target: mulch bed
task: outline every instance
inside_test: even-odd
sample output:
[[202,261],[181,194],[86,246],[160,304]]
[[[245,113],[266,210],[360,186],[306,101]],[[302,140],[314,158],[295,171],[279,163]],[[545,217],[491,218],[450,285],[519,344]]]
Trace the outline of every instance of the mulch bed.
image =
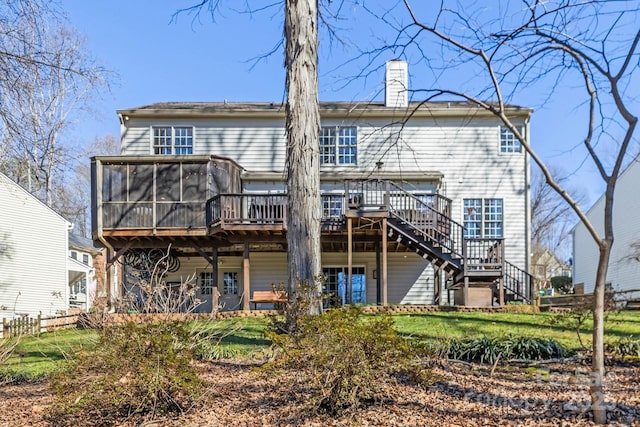
[[[200,406],[174,419],[159,419],[143,422],[148,426],[417,426],[482,426],[486,425],[567,426],[593,425],[588,409],[589,366],[576,363],[564,363],[542,364],[532,367],[525,364],[513,364],[494,367],[451,362],[438,363],[431,368],[435,379],[429,386],[396,383],[385,386],[385,399],[360,408],[348,410],[335,417],[314,414],[307,406],[308,390],[283,387],[281,383],[258,372],[256,361],[224,361],[215,363],[200,363],[198,367],[209,386]],[[0,426],[49,426],[43,417],[52,398],[46,382],[5,386],[0,388]],[[618,364],[607,367],[606,386],[610,425],[640,425],[640,366]],[[129,420],[116,425],[140,425],[141,420]],[[78,425],[92,425],[91,420],[78,419]]]

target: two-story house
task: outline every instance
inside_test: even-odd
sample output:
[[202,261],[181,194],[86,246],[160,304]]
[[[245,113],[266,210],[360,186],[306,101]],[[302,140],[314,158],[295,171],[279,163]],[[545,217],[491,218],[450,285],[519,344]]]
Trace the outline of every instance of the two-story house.
[[[512,300],[529,301],[532,293],[529,270],[529,158],[516,139],[493,115],[466,102],[407,102],[408,73],[405,61],[391,61],[387,66],[385,102],[321,102],[320,160],[322,220],[321,255],[326,293],[333,295],[333,303],[392,304],[445,304],[490,305]],[[180,102],[155,104],[118,111],[122,133],[122,156],[93,157],[93,240],[110,249],[111,261],[120,260],[129,269],[141,268],[170,245],[171,256],[165,280],[176,283],[193,273],[198,277],[198,297],[207,302],[202,308],[209,311],[217,289],[224,309],[249,309],[250,293],[286,281],[286,158],[285,105],[278,103],[197,103]],[[531,110],[509,105],[508,114],[528,135]]]

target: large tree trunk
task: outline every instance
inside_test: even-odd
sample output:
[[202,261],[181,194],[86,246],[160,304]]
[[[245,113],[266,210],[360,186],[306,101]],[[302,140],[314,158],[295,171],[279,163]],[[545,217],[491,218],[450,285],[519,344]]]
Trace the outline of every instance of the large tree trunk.
[[590,388],[590,394],[594,419],[597,424],[606,424],[606,414],[605,397],[603,383],[605,374],[604,365],[604,322],[606,279],[611,248],[611,244],[605,240],[604,244],[600,247],[598,267],[594,292],[593,313],[592,345],[593,345],[591,381]]
[[[287,101],[286,110],[288,211],[287,218],[288,268],[288,289],[291,297],[296,298],[299,283],[309,283],[316,287],[314,293],[320,293],[320,283],[316,280],[320,273],[320,205],[318,140],[319,132],[318,88],[317,83],[318,41],[317,0],[286,0],[285,13],[286,65]],[[314,298],[309,311],[313,314],[320,313],[322,308],[319,298]]]

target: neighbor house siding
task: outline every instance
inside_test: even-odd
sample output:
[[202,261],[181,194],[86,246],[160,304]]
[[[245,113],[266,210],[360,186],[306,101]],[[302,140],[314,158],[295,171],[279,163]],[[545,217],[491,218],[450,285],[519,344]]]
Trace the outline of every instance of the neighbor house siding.
[[5,176],[0,173],[0,317],[11,317],[17,313],[25,313],[31,316],[41,314],[45,316],[53,316],[68,310],[68,285],[67,268],[68,246],[68,224],[65,220]]
[[[614,242],[611,253],[606,282],[611,284],[614,290],[621,290],[640,289],[640,261],[637,257],[640,253],[633,245],[640,243],[640,216],[634,214],[640,211],[640,199],[637,188],[640,177],[640,165],[637,159],[620,175],[614,196],[613,218],[614,236]],[[583,224],[579,223],[574,230],[574,262],[573,271],[574,283],[585,283],[585,292],[593,292],[598,263],[599,252],[595,242]],[[604,200],[602,196],[586,214],[601,237],[604,229]]]

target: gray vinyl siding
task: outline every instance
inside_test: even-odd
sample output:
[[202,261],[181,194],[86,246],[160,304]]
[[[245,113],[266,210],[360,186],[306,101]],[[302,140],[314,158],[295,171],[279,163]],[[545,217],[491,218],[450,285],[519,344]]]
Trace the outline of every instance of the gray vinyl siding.
[[[500,122],[496,119],[470,116],[462,118],[415,118],[402,127],[388,125],[392,119],[367,119],[323,120],[322,125],[356,126],[358,134],[357,165],[322,165],[321,172],[347,172],[362,178],[376,177],[376,173],[415,173],[440,172],[443,176],[440,193],[453,200],[452,213],[454,221],[462,222],[462,201],[466,198],[503,198],[504,232],[507,259],[522,268],[528,268],[527,252],[529,236],[527,215],[529,192],[527,183],[528,169],[525,153],[500,153]],[[123,137],[123,154],[149,154],[151,150],[151,125],[194,126],[194,154],[213,154],[233,159],[249,172],[284,172],[286,151],[284,120],[246,116],[238,119],[184,119],[152,121],[148,119],[132,118],[127,122]],[[280,191],[284,188],[281,182],[244,182],[246,191]],[[323,190],[339,190],[340,185],[324,182]],[[426,184],[426,180],[420,186],[432,188],[433,182]],[[526,126],[523,120],[519,125]]]
[[[434,299],[433,271],[430,265],[413,253],[390,253],[388,259],[389,264],[388,281],[388,301],[393,304],[432,304]],[[251,293],[257,290],[269,290],[274,286],[287,282],[286,252],[258,252],[250,254]],[[354,252],[352,265],[356,267],[364,267],[366,279],[366,304],[376,304],[377,298],[376,280],[373,275],[376,268],[375,253]],[[181,265],[180,271],[173,273],[169,273],[165,280],[169,282],[185,281],[189,276],[198,278],[201,271],[211,271],[211,267],[204,258],[198,256],[180,257]],[[221,275],[223,271],[239,271],[240,292],[242,292],[243,268],[242,257],[219,256],[218,278],[220,287],[222,286]],[[324,252],[322,256],[322,267],[344,267],[348,264],[347,253]],[[211,310],[210,296],[197,294],[203,300],[203,304],[199,311],[207,312]],[[271,304],[262,304],[256,308],[271,308]]]
[[[614,242],[611,254],[606,281],[612,285],[614,290],[623,290],[640,289],[640,260],[635,256],[640,255],[632,245],[640,242],[640,216],[634,214],[640,211],[640,199],[637,188],[640,177],[640,165],[637,158],[623,173],[620,177],[614,195],[613,221],[614,231]],[[573,279],[574,283],[585,283],[585,292],[590,293],[594,290],[599,254],[597,246],[584,225],[580,223],[574,228],[574,252]],[[598,232],[602,236],[604,220],[604,199],[602,196],[588,212],[587,216]]]
[[14,313],[26,313],[30,316],[54,316],[68,309],[68,276],[67,269],[68,247],[67,222],[61,217],[0,173],[0,317],[13,317]]

